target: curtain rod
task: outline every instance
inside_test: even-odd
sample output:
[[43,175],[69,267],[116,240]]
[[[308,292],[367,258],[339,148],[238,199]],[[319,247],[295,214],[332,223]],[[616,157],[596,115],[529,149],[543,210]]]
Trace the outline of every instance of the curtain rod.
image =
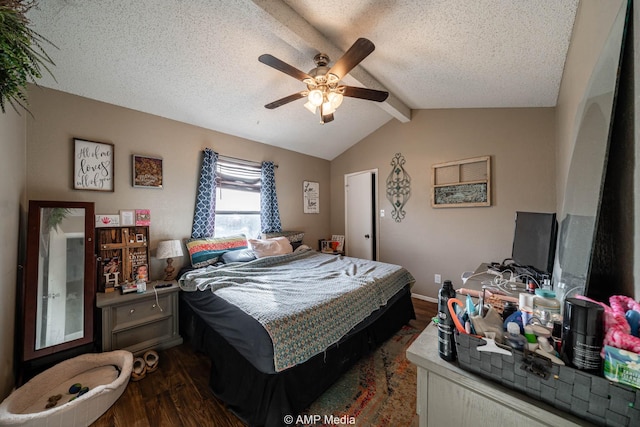
[[[219,154],[219,159],[224,160],[232,161],[247,164],[245,165],[257,166],[261,166],[261,162],[254,161],[243,159],[233,157]],[[278,169],[278,165],[274,163],[274,167]]]

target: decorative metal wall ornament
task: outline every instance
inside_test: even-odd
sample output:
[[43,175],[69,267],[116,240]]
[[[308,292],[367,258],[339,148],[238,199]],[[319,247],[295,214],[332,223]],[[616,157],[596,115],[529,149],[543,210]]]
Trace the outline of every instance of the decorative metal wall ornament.
[[403,209],[410,197],[410,186],[411,180],[410,176],[403,167],[406,161],[404,157],[400,153],[396,153],[391,162],[392,169],[386,181],[386,196],[393,206],[392,217],[396,222],[401,222],[405,217],[406,213]]

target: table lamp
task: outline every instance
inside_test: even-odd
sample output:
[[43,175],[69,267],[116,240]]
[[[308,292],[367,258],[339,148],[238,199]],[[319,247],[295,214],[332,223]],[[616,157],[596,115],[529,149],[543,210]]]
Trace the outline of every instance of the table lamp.
[[173,261],[173,258],[183,256],[183,252],[182,245],[180,240],[168,240],[159,242],[156,253],[156,258],[161,259],[167,259],[167,265],[165,269],[165,277],[163,280],[167,281],[174,280],[174,275],[175,269],[172,265]]

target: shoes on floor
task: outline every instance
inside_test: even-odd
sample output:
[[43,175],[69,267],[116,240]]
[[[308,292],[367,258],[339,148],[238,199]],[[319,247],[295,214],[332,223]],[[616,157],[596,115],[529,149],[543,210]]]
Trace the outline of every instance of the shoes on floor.
[[153,350],[149,350],[144,354],[143,358],[145,362],[146,366],[146,372],[149,373],[153,372],[158,368],[159,360],[159,356],[157,352]]
[[131,378],[132,381],[138,381],[142,379],[146,376],[147,369],[147,365],[144,359],[140,357],[136,357],[133,361],[133,365],[132,369]]

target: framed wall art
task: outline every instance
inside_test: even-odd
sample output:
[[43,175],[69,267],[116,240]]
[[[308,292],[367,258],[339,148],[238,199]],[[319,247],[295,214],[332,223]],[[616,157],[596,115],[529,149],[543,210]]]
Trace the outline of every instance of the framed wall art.
[[74,138],[73,184],[73,188],[79,190],[107,191],[114,192],[114,145],[110,143],[97,142]]
[[135,210],[121,210],[119,211],[120,217],[120,225],[123,226],[134,226],[135,224]]
[[431,197],[432,207],[436,208],[455,207],[472,207],[491,206],[491,185],[490,156],[483,156],[474,158],[432,165],[432,177],[433,189]]
[[303,199],[304,205],[303,212],[315,214],[319,213],[319,182],[305,181],[303,183]]
[[151,221],[150,216],[150,210],[148,209],[136,209],[135,212],[135,225],[138,226],[149,226]]
[[134,154],[132,158],[133,171],[132,172],[133,187],[144,188],[152,188],[161,189],[163,185],[163,158],[138,155]]

